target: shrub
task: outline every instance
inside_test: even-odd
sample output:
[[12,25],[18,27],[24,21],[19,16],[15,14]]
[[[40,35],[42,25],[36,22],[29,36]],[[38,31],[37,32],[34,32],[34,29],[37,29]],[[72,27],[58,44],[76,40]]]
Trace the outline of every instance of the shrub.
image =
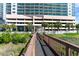
[[14,33],[12,37],[13,37],[12,42],[16,44],[19,43],[25,43],[26,42],[26,38],[27,38],[25,34],[20,34]]
[[27,34],[29,33],[25,34],[25,33],[21,34],[15,33],[11,34],[10,32],[5,32],[1,34],[0,37],[0,43],[7,43],[11,42],[15,44],[20,43],[26,43],[28,39],[30,39],[32,37],[31,34]]
[[3,43],[3,39],[0,35],[0,43]]
[[12,42],[12,38],[11,34],[7,32],[8,33],[2,33],[2,37],[1,35],[3,43],[7,43]]
[[26,42],[26,38],[25,35],[22,35],[19,40],[20,43],[25,43]]
[[12,42],[15,44],[19,43],[18,38],[19,40],[19,37],[17,33],[14,33],[12,36]]

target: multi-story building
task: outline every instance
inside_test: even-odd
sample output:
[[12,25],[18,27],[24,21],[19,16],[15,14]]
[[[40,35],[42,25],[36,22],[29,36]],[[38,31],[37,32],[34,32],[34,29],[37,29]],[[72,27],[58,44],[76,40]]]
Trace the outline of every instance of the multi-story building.
[[4,18],[3,17],[3,5],[4,4],[0,3],[0,19]]
[[74,9],[74,3],[5,3],[7,4],[3,4],[5,5],[5,10],[4,8],[5,12],[4,14],[5,20],[5,22],[10,25],[11,24],[15,24],[17,27],[18,31],[27,31],[27,27],[26,27],[28,23],[32,23],[34,27],[35,25],[36,29],[37,27],[41,27],[41,24],[44,22],[54,23],[59,21],[60,22],[62,23],[63,27],[60,29],[63,31],[65,31],[64,25],[67,23],[71,23],[75,24]]
[[4,23],[3,22],[3,5],[4,4],[0,3],[0,24]]

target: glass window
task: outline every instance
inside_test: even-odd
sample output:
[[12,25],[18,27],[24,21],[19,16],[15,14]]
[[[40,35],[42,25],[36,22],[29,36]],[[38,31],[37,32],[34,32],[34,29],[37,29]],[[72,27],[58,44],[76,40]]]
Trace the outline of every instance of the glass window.
[[14,13],[15,13],[15,11],[11,12]]
[[12,9],[15,10],[15,8]]
[[16,5],[13,5],[14,8]]

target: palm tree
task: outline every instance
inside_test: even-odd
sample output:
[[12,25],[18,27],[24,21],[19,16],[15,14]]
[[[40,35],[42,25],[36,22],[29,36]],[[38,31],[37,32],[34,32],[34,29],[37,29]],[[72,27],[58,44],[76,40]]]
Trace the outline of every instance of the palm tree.
[[75,27],[72,23],[71,26],[72,30],[74,30],[74,26]]
[[12,30],[16,28],[16,25],[14,24],[10,24],[12,25],[9,25],[11,31],[14,31]]
[[0,28],[4,28],[6,32],[7,31],[12,31],[12,29],[16,27],[13,23],[12,25],[3,24],[1,26],[0,24]]
[[70,24],[68,23],[65,24],[65,30],[67,28],[66,32],[67,31],[71,30],[70,29]]
[[79,24],[76,24],[76,25],[77,35],[79,31]]
[[50,31],[50,23],[47,23],[48,31]]
[[43,21],[41,25],[44,30],[43,29],[43,34],[45,31],[45,27]]
[[69,23],[66,23],[65,25],[65,29],[66,27],[69,32],[70,30],[70,28],[74,28],[73,24]]
[[11,30],[11,26],[6,24],[4,24],[3,27],[3,29],[4,27],[6,31],[10,32]]
[[51,24],[50,25],[52,32],[53,32],[54,23],[53,25],[53,23]]
[[60,31],[60,27],[62,27],[62,24],[60,22],[56,22],[54,25],[55,28],[57,28],[57,31]]
[[0,29],[2,29],[3,25],[4,24],[0,24]]
[[0,23],[0,28],[2,28],[2,25]]
[[53,24],[49,23],[47,23],[48,30],[50,31],[50,27],[52,31]]
[[44,27],[44,34],[45,32],[45,26],[46,28],[48,23],[44,22],[42,23],[42,27]]
[[9,31],[9,25],[5,24],[3,24],[2,27],[3,29],[4,27],[5,31]]
[[33,28],[34,28],[32,23],[28,23],[27,27],[28,29],[28,33],[30,30],[31,34],[34,30]]

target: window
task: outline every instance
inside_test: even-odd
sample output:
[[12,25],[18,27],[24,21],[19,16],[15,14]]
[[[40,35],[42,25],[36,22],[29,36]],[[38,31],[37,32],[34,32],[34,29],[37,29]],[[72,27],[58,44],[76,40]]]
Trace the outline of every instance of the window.
[[23,19],[16,19],[19,20],[25,20]]
[[15,10],[15,8],[12,9]]
[[16,5],[13,5],[14,8]]
[[15,13],[15,11],[11,12],[14,13]]
[[24,24],[24,22],[17,22],[17,24]]

